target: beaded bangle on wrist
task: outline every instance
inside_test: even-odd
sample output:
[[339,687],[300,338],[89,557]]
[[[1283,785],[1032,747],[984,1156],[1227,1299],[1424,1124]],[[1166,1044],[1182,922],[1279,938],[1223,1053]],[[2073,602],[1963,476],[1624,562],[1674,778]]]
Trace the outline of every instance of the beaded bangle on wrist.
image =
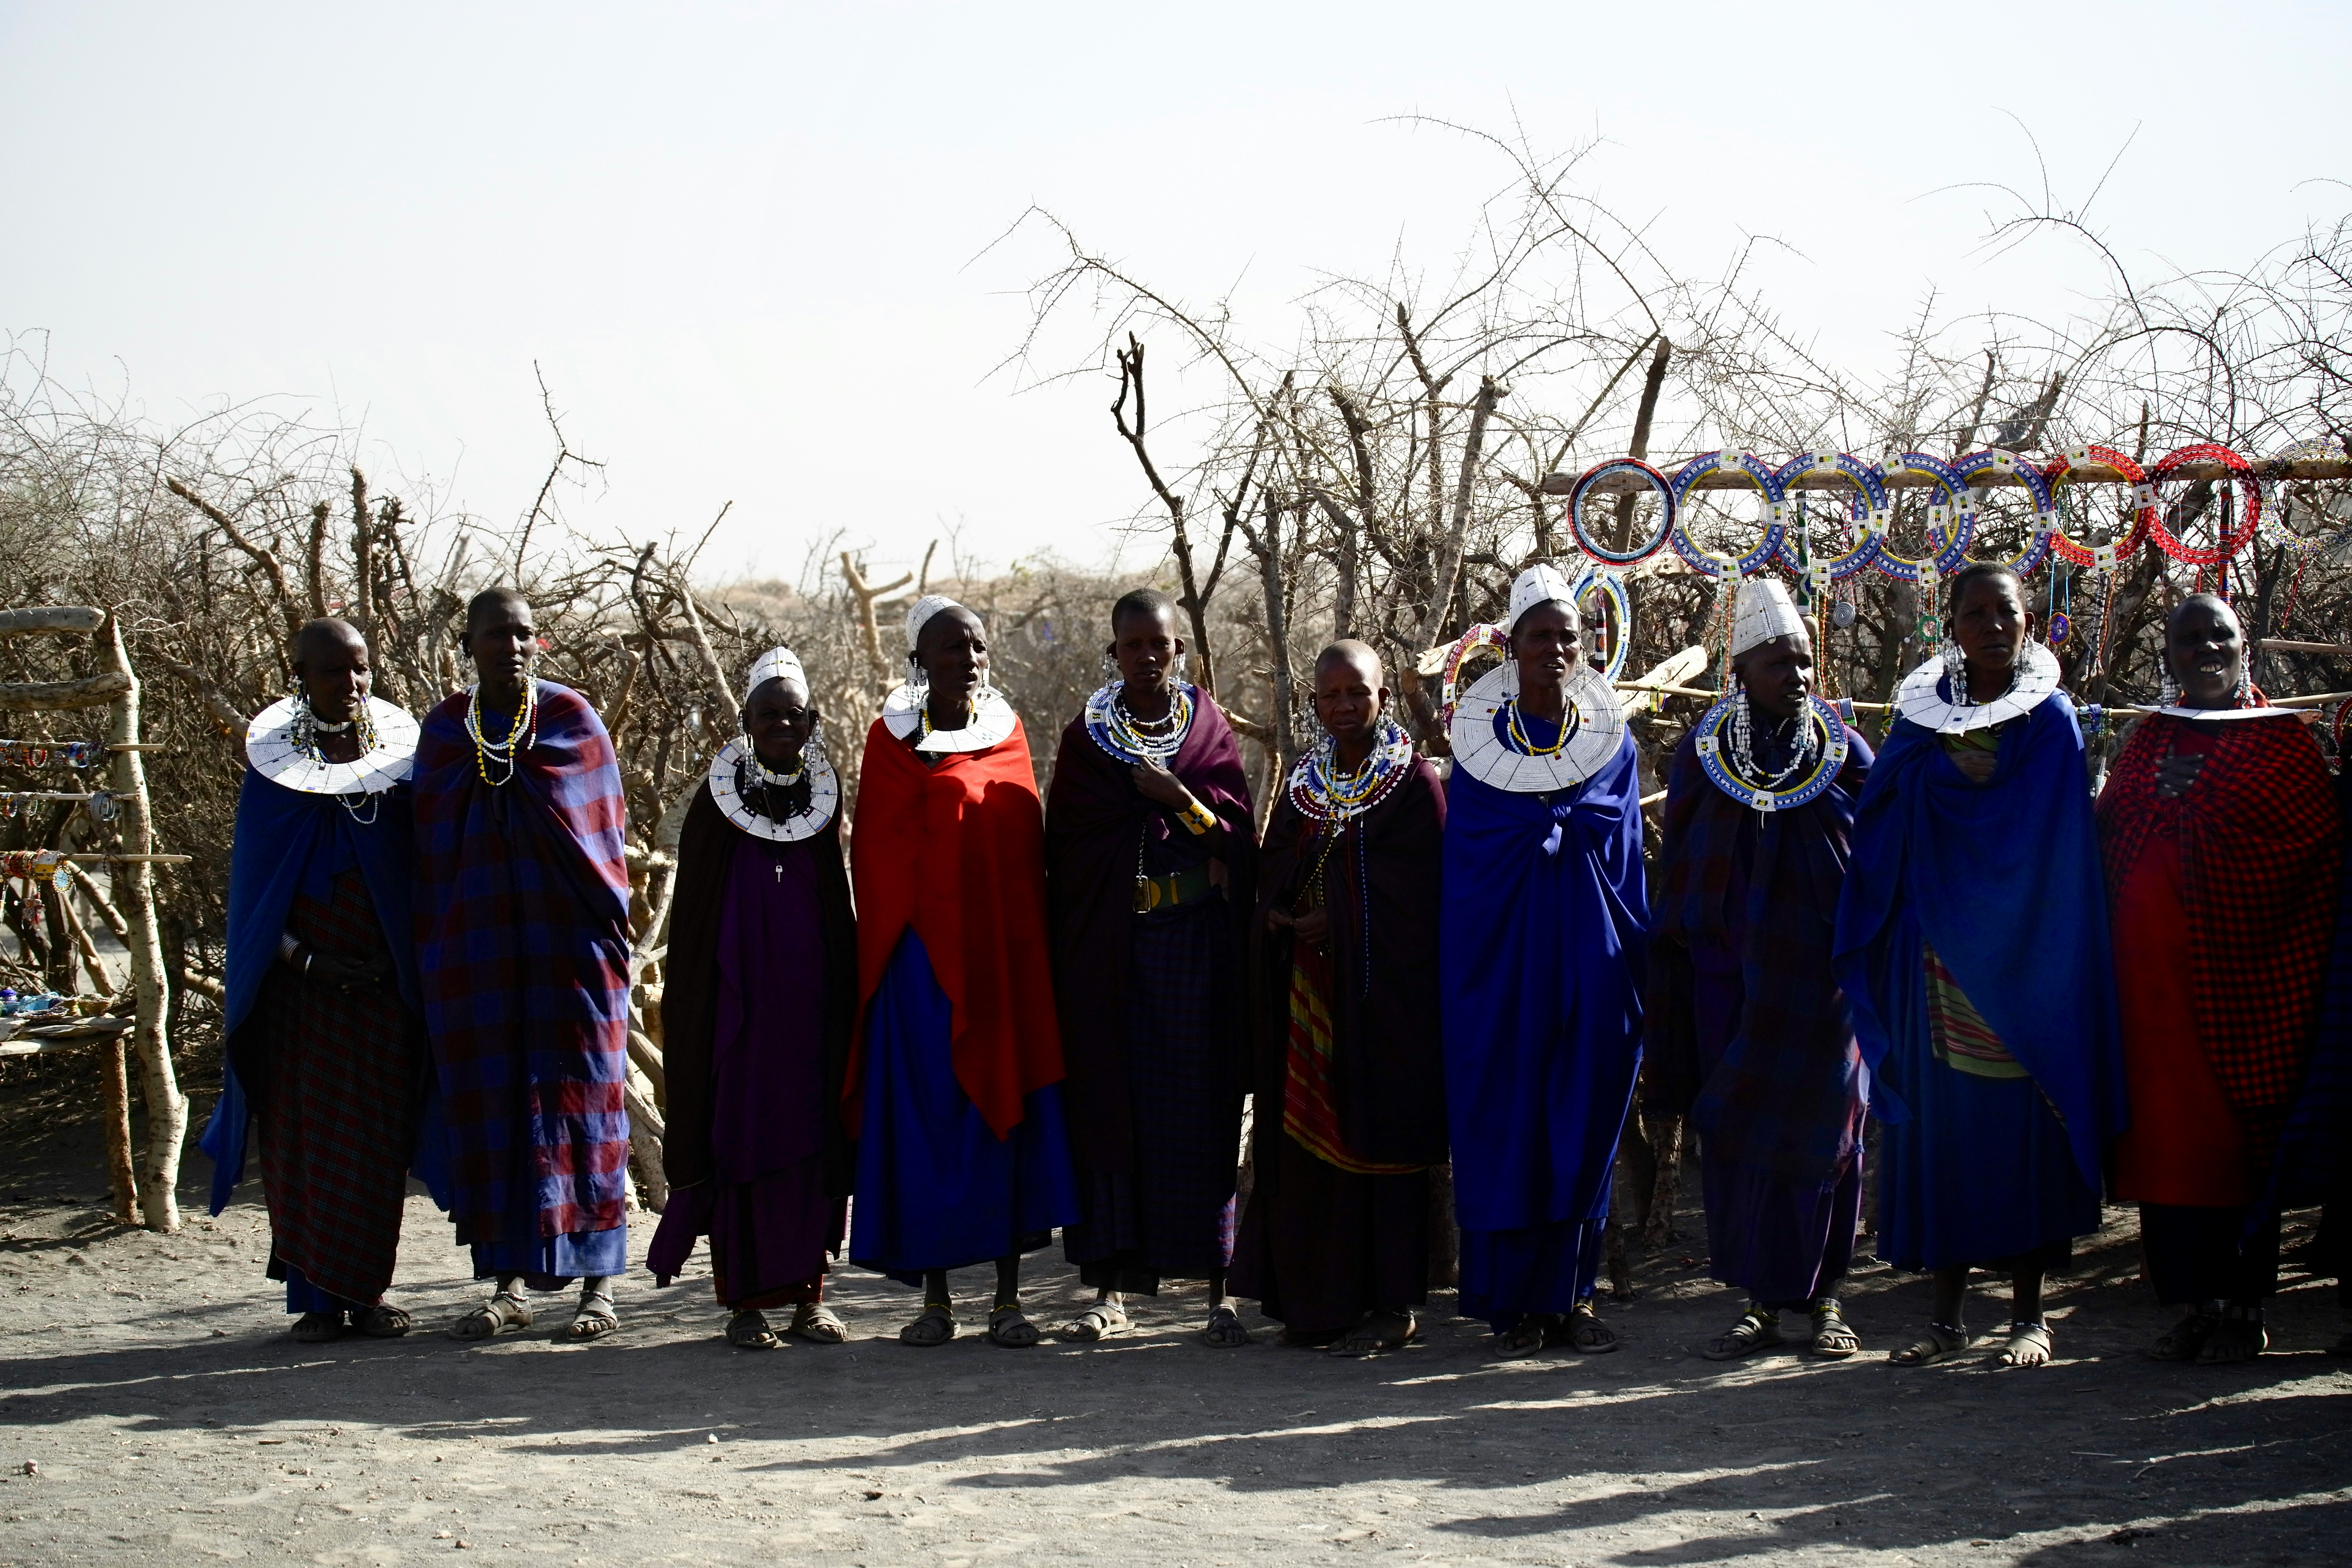
[[1184,826],[1196,836],[1204,836],[1218,826],[1218,819],[1214,813],[1196,799],[1188,799],[1186,805],[1178,811],[1178,817]]

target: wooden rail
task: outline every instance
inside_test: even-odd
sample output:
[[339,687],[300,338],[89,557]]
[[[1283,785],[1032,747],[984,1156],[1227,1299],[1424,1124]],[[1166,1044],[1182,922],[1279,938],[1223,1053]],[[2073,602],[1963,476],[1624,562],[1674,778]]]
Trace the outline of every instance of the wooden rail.
[[[2352,460],[2335,458],[2253,461],[2255,475],[2264,479],[2352,479]],[[1857,488],[1853,480],[1840,470],[1816,468],[1786,482],[1790,489],[1849,491]],[[1755,481],[1744,469],[1720,470],[1698,477],[1689,488],[1694,490],[1755,489]],[[2066,478],[2070,484],[2130,483],[2120,472],[2104,465],[2086,463],[2072,466]],[[2220,480],[2232,476],[2225,465],[2216,462],[2191,462],[2181,465],[2168,479],[2180,481]],[[1592,489],[1595,495],[1637,494],[1651,488],[1639,475],[1620,473],[1603,477]],[[2011,468],[1988,467],[1970,477],[1971,487],[2022,486],[2026,481]],[[1883,480],[1890,489],[1932,487],[1937,482],[1931,475],[1906,472],[1886,474]],[[1554,472],[1545,477],[1540,489],[1547,495],[1565,496],[1573,489],[1578,475]],[[1670,476],[1680,461],[1659,465]]]

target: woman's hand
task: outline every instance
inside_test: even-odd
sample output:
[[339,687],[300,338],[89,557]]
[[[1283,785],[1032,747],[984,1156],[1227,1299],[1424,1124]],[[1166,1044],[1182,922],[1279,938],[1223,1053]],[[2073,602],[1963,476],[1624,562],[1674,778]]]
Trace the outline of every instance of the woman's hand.
[[2164,758],[2158,767],[2155,789],[2159,798],[2168,800],[2179,799],[2187,793],[2195,781],[2205,760],[2204,753],[2176,753]]
[[1295,937],[1320,951],[1324,951],[1328,939],[1330,925],[1328,908],[1318,906],[1296,916],[1292,922]]
[[1192,803],[1192,797],[1181,782],[1168,769],[1157,762],[1146,759],[1132,765],[1131,773],[1138,789],[1146,798],[1180,812]]

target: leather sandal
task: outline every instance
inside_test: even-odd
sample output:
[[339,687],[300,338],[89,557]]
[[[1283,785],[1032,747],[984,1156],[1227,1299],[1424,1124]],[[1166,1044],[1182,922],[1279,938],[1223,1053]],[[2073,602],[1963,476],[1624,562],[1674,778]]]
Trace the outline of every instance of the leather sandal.
[[1814,1302],[1811,1314],[1811,1334],[1810,1348],[1815,1356],[1824,1359],[1843,1359],[1857,1353],[1862,1347],[1859,1337],[1843,1317],[1841,1305],[1834,1298],[1823,1298]]
[[290,1337],[298,1342],[317,1343],[331,1342],[342,1336],[345,1331],[345,1312],[340,1309],[331,1311],[311,1311],[301,1314],[290,1328]]
[[1889,1353],[1889,1363],[1899,1366],[1922,1367],[1946,1362],[1967,1352],[1974,1342],[1964,1325],[1951,1325],[1931,1322],[1926,1335]]
[[736,1311],[730,1318],[725,1329],[725,1338],[730,1345],[741,1350],[764,1351],[779,1348],[782,1342],[766,1320],[763,1313],[755,1309]]
[[1132,1328],[1132,1321],[1122,1306],[1106,1301],[1098,1301],[1088,1306],[1056,1331],[1056,1338],[1066,1342],[1085,1343],[1097,1342],[1127,1332]]
[[991,1342],[1002,1348],[1031,1348],[1037,1344],[1041,1337],[1036,1328],[1026,1317],[1018,1303],[1009,1303],[992,1308],[986,1336]]
[[787,1331],[797,1337],[814,1343],[835,1344],[845,1342],[848,1336],[845,1324],[829,1307],[818,1302],[803,1302],[797,1307],[794,1317]]
[[529,1328],[534,1320],[527,1300],[520,1294],[500,1290],[459,1317],[446,1331],[448,1338],[468,1341],[489,1339],[510,1329]]
[[1254,1337],[1231,1306],[1221,1302],[1212,1312],[1202,1331],[1202,1337],[1204,1342],[1213,1348],[1227,1349],[1243,1347],[1254,1342]]
[[926,1302],[924,1311],[915,1320],[902,1327],[898,1336],[901,1343],[917,1348],[933,1348],[960,1337],[961,1327],[954,1315],[951,1303],[943,1302]]
[[614,1299],[609,1290],[583,1290],[572,1318],[564,1330],[567,1339],[576,1342],[585,1342],[598,1339],[616,1330],[620,1325],[616,1313],[613,1310]]
[[414,1326],[413,1319],[405,1310],[385,1303],[379,1303],[352,1314],[352,1326],[368,1337],[383,1339],[403,1337],[411,1331]]
[[2182,1363],[2199,1360],[2208,1340],[2221,1325],[2221,1318],[2200,1310],[2186,1315],[2158,1338],[2145,1352],[2148,1358],[2162,1362]]
[[2045,1321],[2015,1321],[2009,1325],[2009,1345],[1995,1360],[1995,1365],[2006,1368],[2034,1367],[2047,1365],[2053,1356],[2054,1348],[2052,1333]]
[[1595,1354],[1613,1352],[1621,1347],[1618,1335],[1599,1317],[1591,1301],[1581,1301],[1560,1319],[1553,1335],[1553,1342],[1565,1343],[1580,1353]]
[[1751,1304],[1740,1316],[1730,1330],[1712,1340],[1701,1352],[1704,1358],[1712,1361],[1728,1361],[1741,1358],[1758,1350],[1778,1346],[1785,1342],[1780,1324],[1778,1312]]

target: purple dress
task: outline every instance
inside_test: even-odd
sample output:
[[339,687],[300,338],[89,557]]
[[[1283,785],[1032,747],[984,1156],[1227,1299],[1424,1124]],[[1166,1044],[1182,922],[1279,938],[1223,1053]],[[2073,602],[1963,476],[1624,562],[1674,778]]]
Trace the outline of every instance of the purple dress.
[[[826,870],[840,879],[838,842],[831,832],[795,844],[767,841],[722,826],[725,839],[693,836],[727,858],[708,958],[699,952],[698,922],[680,921],[670,953],[671,987],[709,984],[709,994],[686,1009],[665,1005],[665,1018],[685,1024],[690,1038],[670,1037],[672,1141],[683,1146],[681,1120],[693,1115],[708,1133],[679,1175],[697,1178],[674,1191],[648,1254],[647,1266],[663,1282],[681,1270],[698,1236],[709,1237],[717,1295],[737,1311],[819,1300],[828,1254],[841,1245],[845,1211],[833,1136],[838,1096],[829,993]],[[681,846],[681,904],[695,890],[687,860],[695,845]],[[699,1018],[708,1013],[708,1058],[698,1058]]]

